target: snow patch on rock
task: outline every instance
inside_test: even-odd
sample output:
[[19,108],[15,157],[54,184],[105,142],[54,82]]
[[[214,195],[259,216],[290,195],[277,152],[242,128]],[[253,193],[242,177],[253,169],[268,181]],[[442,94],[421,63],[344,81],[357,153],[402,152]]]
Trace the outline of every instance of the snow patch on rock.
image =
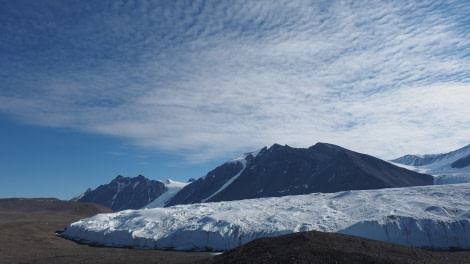
[[145,206],[142,208],[153,208],[164,207],[168,201],[172,198],[182,189],[187,185],[191,183],[188,182],[184,183],[183,182],[179,182],[168,179],[164,181],[160,181],[165,185],[166,190],[163,194],[155,199]]

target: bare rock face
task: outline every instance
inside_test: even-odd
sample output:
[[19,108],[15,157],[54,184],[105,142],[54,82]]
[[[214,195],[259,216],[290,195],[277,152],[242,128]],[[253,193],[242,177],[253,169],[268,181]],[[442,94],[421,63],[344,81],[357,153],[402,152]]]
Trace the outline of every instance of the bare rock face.
[[161,195],[166,191],[165,185],[159,181],[150,180],[141,175],[133,178],[129,177],[124,177],[119,175],[108,184],[101,185],[97,188],[93,190],[88,190],[74,200],[81,202],[90,202],[102,204],[110,208],[114,211],[118,211],[128,209],[139,209],[148,204]]

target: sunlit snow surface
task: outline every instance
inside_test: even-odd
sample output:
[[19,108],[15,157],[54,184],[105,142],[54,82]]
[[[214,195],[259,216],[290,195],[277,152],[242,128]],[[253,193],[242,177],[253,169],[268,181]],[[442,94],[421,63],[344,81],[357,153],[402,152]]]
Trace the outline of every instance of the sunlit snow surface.
[[164,207],[167,202],[172,198],[182,189],[187,185],[190,183],[186,182],[187,183],[173,181],[169,179],[167,180],[162,182],[167,190],[161,195],[144,207],[145,208],[149,208]]
[[260,237],[273,236],[295,232],[313,230],[344,233],[406,245],[439,249],[459,248],[470,249],[470,184],[448,185],[344,192],[324,194],[319,193],[303,195],[212,203],[172,206],[174,207],[123,211],[111,214],[101,214],[71,224],[62,235],[77,241],[99,245],[156,249],[197,250],[228,250]]

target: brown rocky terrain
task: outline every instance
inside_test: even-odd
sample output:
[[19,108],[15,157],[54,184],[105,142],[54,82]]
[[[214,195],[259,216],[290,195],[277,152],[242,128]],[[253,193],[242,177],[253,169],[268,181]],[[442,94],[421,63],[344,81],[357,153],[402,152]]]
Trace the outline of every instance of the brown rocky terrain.
[[355,263],[360,264],[373,263],[390,264],[400,263],[404,264],[419,263],[427,264],[438,263],[470,263],[470,252],[465,251],[457,252],[435,252],[383,242],[377,241],[341,234],[312,231],[285,235],[280,237],[264,238],[258,239],[234,249],[214,258],[212,263],[229,263],[233,264],[237,263],[290,263],[294,264],[313,263]]
[[55,235],[56,231],[63,231],[69,223],[100,213],[112,212],[109,208],[97,204],[66,201],[49,198],[42,199],[0,199],[0,263],[191,263],[199,260],[203,261],[208,258],[208,253],[128,249],[116,248],[94,247],[79,244]]

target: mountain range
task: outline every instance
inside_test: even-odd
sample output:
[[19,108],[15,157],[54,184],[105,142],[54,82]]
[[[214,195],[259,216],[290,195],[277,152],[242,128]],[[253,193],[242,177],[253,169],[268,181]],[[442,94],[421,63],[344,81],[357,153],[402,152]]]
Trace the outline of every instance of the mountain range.
[[439,184],[462,183],[470,183],[470,145],[448,153],[438,154],[414,155],[406,155],[391,161],[392,163],[414,171],[433,175],[435,177],[434,184],[441,185]]
[[369,155],[358,153],[332,144],[318,143],[308,148],[296,148],[277,144],[244,154],[223,164],[208,172],[205,176],[188,183],[181,183],[170,181],[163,182],[150,180],[140,175],[135,178],[130,178],[119,176],[108,184],[100,186],[94,190],[89,190],[74,200],[80,201],[100,203],[107,206],[116,211],[127,209],[149,208],[206,202],[226,201],[267,197],[277,197],[289,195],[296,195],[320,192],[327,193],[350,190],[362,190],[427,185],[433,184],[434,177],[428,175],[408,170],[397,166]]

